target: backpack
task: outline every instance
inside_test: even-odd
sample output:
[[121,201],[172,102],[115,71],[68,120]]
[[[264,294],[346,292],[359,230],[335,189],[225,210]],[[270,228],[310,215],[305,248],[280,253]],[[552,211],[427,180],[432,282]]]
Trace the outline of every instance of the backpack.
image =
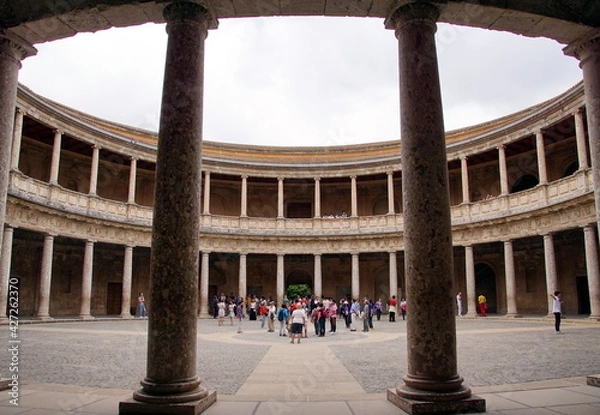
[[284,317],[283,316],[283,308],[280,308],[278,312],[277,317],[278,321],[283,321]]

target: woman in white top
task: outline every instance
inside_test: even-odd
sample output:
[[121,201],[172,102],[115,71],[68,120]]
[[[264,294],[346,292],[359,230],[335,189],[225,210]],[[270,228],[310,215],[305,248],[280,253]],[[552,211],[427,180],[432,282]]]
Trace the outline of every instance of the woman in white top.
[[290,335],[292,345],[294,342],[294,338],[298,338],[298,343],[299,345],[302,334],[303,327],[306,323],[307,316],[302,304],[298,302],[295,307],[291,315],[291,331]]
[[554,294],[550,294],[550,297],[554,298],[553,299],[553,313],[555,317],[555,331],[560,334],[561,312],[561,307],[562,301],[560,297],[560,291],[555,291]]

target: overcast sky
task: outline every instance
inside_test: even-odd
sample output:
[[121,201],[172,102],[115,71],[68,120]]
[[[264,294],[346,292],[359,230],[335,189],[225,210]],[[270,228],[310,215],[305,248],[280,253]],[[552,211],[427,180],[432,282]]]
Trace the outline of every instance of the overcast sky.
[[[204,140],[261,145],[304,146],[325,146],[399,140],[398,50],[393,31],[385,30],[381,19],[351,18],[287,18],[234,19],[222,20],[218,29],[210,31],[206,43],[205,68]],[[167,36],[164,25],[147,25],[80,35],[68,39],[37,45],[38,55],[24,60],[19,81],[37,93],[87,113],[117,122],[157,132]],[[438,24],[437,41],[446,130],[477,124],[523,109],[564,92],[583,78],[576,59],[563,55],[563,46],[551,40],[528,38],[507,33]]]

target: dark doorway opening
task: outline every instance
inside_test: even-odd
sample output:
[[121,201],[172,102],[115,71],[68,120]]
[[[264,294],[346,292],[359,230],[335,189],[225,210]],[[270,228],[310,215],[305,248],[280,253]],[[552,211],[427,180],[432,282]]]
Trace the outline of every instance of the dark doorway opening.
[[482,294],[486,297],[487,303],[487,309],[488,313],[497,313],[496,277],[494,271],[488,264],[480,263],[475,265],[476,283],[476,297]]
[[590,301],[588,281],[587,276],[577,276],[576,279],[577,296],[578,314],[591,314],[591,306]]
[[117,315],[121,313],[122,297],[122,283],[109,282],[107,288],[107,307],[106,311],[107,315]]

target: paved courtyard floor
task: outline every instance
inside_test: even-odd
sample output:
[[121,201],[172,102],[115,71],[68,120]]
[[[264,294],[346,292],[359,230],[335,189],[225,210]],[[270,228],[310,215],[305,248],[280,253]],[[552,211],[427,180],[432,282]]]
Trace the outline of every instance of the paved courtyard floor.
[[[218,326],[215,319],[198,320],[198,373],[206,388],[217,391],[217,402],[204,413],[210,415],[312,414],[324,411],[335,415],[402,414],[401,410],[386,400],[385,391],[400,385],[407,371],[406,322],[401,320],[391,324],[383,317],[370,332],[349,332],[339,320],[337,332],[320,338],[315,336],[311,326],[300,344],[290,344],[289,339],[260,328],[260,321],[244,321],[238,334],[238,324]],[[586,385],[586,376],[600,374],[600,324],[581,319],[564,320],[562,334],[555,334],[552,320],[537,318],[509,319],[495,318],[461,319],[457,321],[458,371],[475,395],[486,399],[487,413],[510,415],[600,415],[600,388]],[[147,319],[106,319],[94,321],[67,321],[58,319],[49,324],[20,324],[18,330],[18,402],[6,391],[0,392],[0,415],[118,414],[118,402],[130,398],[145,375]],[[8,326],[0,326],[0,339],[7,347],[0,348],[0,376],[6,378],[13,374],[10,369],[15,360]]]

